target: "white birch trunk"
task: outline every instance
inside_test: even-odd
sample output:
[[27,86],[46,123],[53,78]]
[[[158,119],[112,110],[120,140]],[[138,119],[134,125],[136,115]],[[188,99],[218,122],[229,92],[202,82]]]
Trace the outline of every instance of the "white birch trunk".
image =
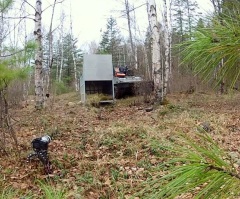
[[75,91],[79,91],[78,82],[77,73],[76,60],[73,49],[72,52],[72,53],[74,68],[74,77]]
[[169,57],[169,61],[170,65],[169,72],[169,76],[171,79],[172,75],[172,49],[171,51],[172,47],[172,23],[173,25],[172,20],[172,1],[170,1],[169,14],[169,22],[170,26],[169,33],[169,50],[170,48]]
[[[29,90],[28,84],[29,83],[25,82],[23,84],[23,98],[24,102],[28,103],[27,102],[28,96],[28,88]],[[24,42],[26,47],[27,41],[27,25],[26,20],[25,18],[23,22],[24,24],[24,36],[25,40]],[[26,8],[24,3],[23,6],[23,15],[26,15]],[[26,67],[27,63],[28,62],[24,61],[24,67]],[[31,75],[30,73],[28,77],[30,79],[27,81],[31,80]],[[26,57],[26,50],[24,56]]]
[[150,24],[151,31],[151,35],[152,47],[151,45],[152,51],[152,75],[154,83],[154,89],[156,96],[156,100],[160,100],[161,101],[162,94],[161,83],[161,65],[160,58],[161,60],[160,53],[160,36],[159,27],[157,19],[156,5],[155,0],[149,0],[148,11],[149,20]]
[[62,72],[64,60],[62,59],[64,59],[63,56],[64,55],[63,48],[63,29],[64,17],[62,13],[61,20],[61,29],[60,36],[61,50],[60,63],[59,74],[58,79],[59,77],[58,81],[61,82],[62,80]]
[[58,59],[57,57],[56,64],[56,81],[58,81],[58,77],[59,69],[59,64]]
[[60,83],[62,81],[61,77],[62,79],[62,75],[63,63],[64,59],[63,61],[63,40],[61,37],[61,53],[60,62],[59,75],[59,81]]
[[41,23],[42,11],[42,1],[40,0],[36,0],[35,24],[35,28],[34,33],[36,42],[38,47],[37,48],[36,54],[35,57],[35,93],[36,101],[35,106],[37,110],[42,109],[44,105],[44,100],[43,81],[43,71],[42,62],[43,58],[42,47],[42,27]]
[[131,20],[130,16],[129,1],[127,0],[125,0],[125,6],[127,18],[128,26],[129,36],[131,48],[131,60],[132,58],[134,62],[134,66],[136,64],[135,55],[135,50],[133,42],[132,32],[131,27]]
[[79,91],[79,89],[78,84],[79,86],[78,82],[77,73],[76,60],[74,52],[74,44],[72,40],[72,54],[74,69],[74,79],[75,91]]
[[167,91],[169,79],[170,63],[169,57],[170,51],[169,47],[170,47],[169,29],[168,18],[168,13],[167,4],[166,0],[164,0],[164,15],[163,13],[164,19],[164,37],[165,55],[164,73],[163,82],[163,88],[162,99],[165,99],[167,95]]
[[47,68],[46,81],[46,93],[49,94],[49,88],[50,80],[50,76],[53,60],[53,41],[52,26],[54,14],[56,2],[56,0],[54,0],[54,4],[53,5],[51,18],[49,31],[48,35],[49,43],[49,55],[47,67],[49,68]]
[[135,36],[134,44],[135,42],[134,49],[135,63],[135,68],[137,71],[138,67],[138,52],[136,39],[137,37],[137,32],[136,21],[135,8],[134,10],[134,32],[135,30],[134,34],[135,32],[134,38]]
[[[74,52],[74,44],[73,37],[73,33],[72,28],[73,30],[72,24],[72,20],[71,13],[70,11],[70,24],[71,38],[72,36],[71,40],[72,50],[72,54],[74,69],[74,79],[75,91],[79,91],[79,85],[78,87],[79,83],[78,85],[77,71],[76,60]],[[69,10],[71,11],[71,9]],[[71,5],[70,6],[71,8]]]
[[1,19],[0,26],[0,55],[2,55],[3,45],[3,36],[4,26],[3,28],[4,24],[3,26],[4,22],[4,19],[3,12],[1,12],[1,17],[0,21]]
[[146,46],[144,45],[142,45],[142,51],[144,55],[144,64],[146,67],[145,72],[145,76],[147,80],[151,80],[152,79],[151,76],[151,71],[149,66],[147,53]]
[[[60,79],[58,78],[59,76],[59,60],[58,56],[60,52],[58,48],[59,45],[57,43],[57,51],[56,64],[56,82]],[[59,44],[59,41],[58,42]]]

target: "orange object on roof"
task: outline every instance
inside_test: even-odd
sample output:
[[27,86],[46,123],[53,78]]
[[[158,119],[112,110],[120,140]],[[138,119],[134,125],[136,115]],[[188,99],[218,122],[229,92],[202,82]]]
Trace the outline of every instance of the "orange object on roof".
[[123,73],[115,73],[115,76],[118,77],[125,77],[125,74]]
[[118,67],[116,67],[114,68],[115,72],[115,76],[118,77],[125,77],[126,75],[124,73],[120,72]]

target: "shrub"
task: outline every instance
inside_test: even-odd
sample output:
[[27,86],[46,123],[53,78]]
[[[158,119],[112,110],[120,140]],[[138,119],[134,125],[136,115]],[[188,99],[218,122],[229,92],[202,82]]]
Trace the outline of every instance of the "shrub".
[[65,82],[54,82],[53,86],[54,92],[58,95],[63,94],[69,92],[70,92],[71,89],[67,86],[63,83]]

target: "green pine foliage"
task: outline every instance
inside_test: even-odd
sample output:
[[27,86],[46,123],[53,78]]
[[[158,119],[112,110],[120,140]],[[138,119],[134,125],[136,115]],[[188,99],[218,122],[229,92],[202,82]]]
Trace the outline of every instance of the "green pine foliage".
[[30,72],[31,71],[31,67],[26,65],[26,64],[33,56],[34,51],[36,47],[35,42],[31,41],[29,41],[26,45],[24,49],[9,48],[5,48],[5,49],[4,53],[8,55],[7,56],[0,60],[0,90],[7,87],[10,83],[11,82],[16,79],[25,79]]
[[240,176],[233,164],[230,158],[211,138],[209,135],[198,133],[195,138],[182,134],[176,138],[169,144],[160,147],[163,154],[168,160],[156,169],[159,170],[159,176],[148,180],[146,184],[147,187],[140,193],[144,193],[145,198],[159,199],[160,198],[175,198],[188,193],[192,194],[192,198],[202,198],[206,199],[221,198],[237,198],[240,194],[239,185],[240,187]]
[[107,21],[106,30],[107,31],[103,32],[102,39],[99,45],[98,53],[101,54],[112,54],[113,63],[117,63],[119,60],[119,47],[123,46],[122,45],[122,38],[121,33],[118,27],[116,20],[112,17],[110,17]]
[[72,53],[74,53],[75,60],[77,65],[77,71],[80,71],[80,64],[82,57],[81,50],[78,49],[76,45],[77,41],[77,39],[74,39],[73,36],[74,35],[68,34],[63,38],[64,49],[63,47],[64,62],[63,73],[63,78],[62,78],[65,84],[70,87],[71,85],[74,80],[74,63]]
[[0,12],[2,13],[6,12],[10,9],[14,2],[13,0],[4,0],[0,1]]
[[[80,76],[82,70],[83,58],[83,53],[77,46],[77,41],[78,43],[77,37],[76,39],[73,34],[67,33],[63,38],[62,43],[63,41],[63,49],[61,45],[60,41],[53,43],[53,61],[51,71],[51,79],[54,80],[53,87],[55,86],[55,82],[57,82],[59,77],[59,70],[61,63],[61,61],[63,61],[63,65],[61,77],[61,81],[63,81],[64,85],[59,83],[58,85],[62,86],[62,85],[68,89],[70,89],[66,87],[72,87],[72,86],[74,79],[74,65],[73,54],[75,59],[77,72],[77,76]],[[49,53],[49,48],[48,43],[50,42],[46,39],[44,42],[43,48],[44,54],[44,60],[48,60],[50,52]]]
[[5,63],[1,62],[0,65],[0,72],[1,70],[0,77],[0,90],[9,85],[9,83],[16,79],[22,79],[26,78],[28,73],[30,69],[31,68],[9,68]]
[[240,11],[240,4],[237,0],[233,10],[231,10],[226,7],[224,13],[221,13],[220,16],[214,16],[211,20],[211,24],[207,27],[200,28],[195,32],[192,40],[187,41],[180,45],[181,49],[183,49],[181,53],[183,60],[182,64],[187,65],[197,74],[201,75],[204,80],[208,81],[213,79],[213,77],[215,78],[217,85],[224,80],[230,87],[234,87],[235,83],[239,80],[240,75],[239,64],[240,34],[240,15],[238,14]]

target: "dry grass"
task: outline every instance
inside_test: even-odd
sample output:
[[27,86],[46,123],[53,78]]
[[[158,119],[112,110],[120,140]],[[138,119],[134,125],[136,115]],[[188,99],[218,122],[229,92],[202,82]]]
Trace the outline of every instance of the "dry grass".
[[[204,122],[208,122],[211,127],[210,133],[218,143],[227,150],[239,153],[238,148],[240,140],[238,136],[240,129],[239,123],[240,113],[236,110],[240,103],[239,94],[232,96],[217,96],[210,94],[201,94],[185,95],[181,94],[169,96],[170,105],[156,107],[152,112],[145,112],[146,105],[141,103],[135,104],[136,98],[132,98],[118,101],[114,106],[97,108],[80,104],[78,94],[71,93],[48,99],[51,106],[40,112],[35,112],[33,104],[21,110],[11,110],[15,117],[20,121],[17,126],[19,140],[21,148],[20,158],[14,157],[0,157],[0,166],[1,172],[0,193],[10,185],[19,196],[32,196],[39,199],[39,195],[44,195],[44,190],[40,188],[38,180],[42,181],[53,188],[65,187],[65,198],[128,198],[141,190],[144,181],[150,177],[154,178],[156,166],[164,161],[159,144],[168,139],[173,139],[175,133],[182,132],[191,134],[199,131],[199,125]],[[31,151],[30,143],[33,138],[49,132],[55,127],[59,127],[60,133],[50,145],[49,153],[54,167],[54,173],[48,177],[42,174],[42,166],[36,161],[29,164],[25,162],[26,156]]]

